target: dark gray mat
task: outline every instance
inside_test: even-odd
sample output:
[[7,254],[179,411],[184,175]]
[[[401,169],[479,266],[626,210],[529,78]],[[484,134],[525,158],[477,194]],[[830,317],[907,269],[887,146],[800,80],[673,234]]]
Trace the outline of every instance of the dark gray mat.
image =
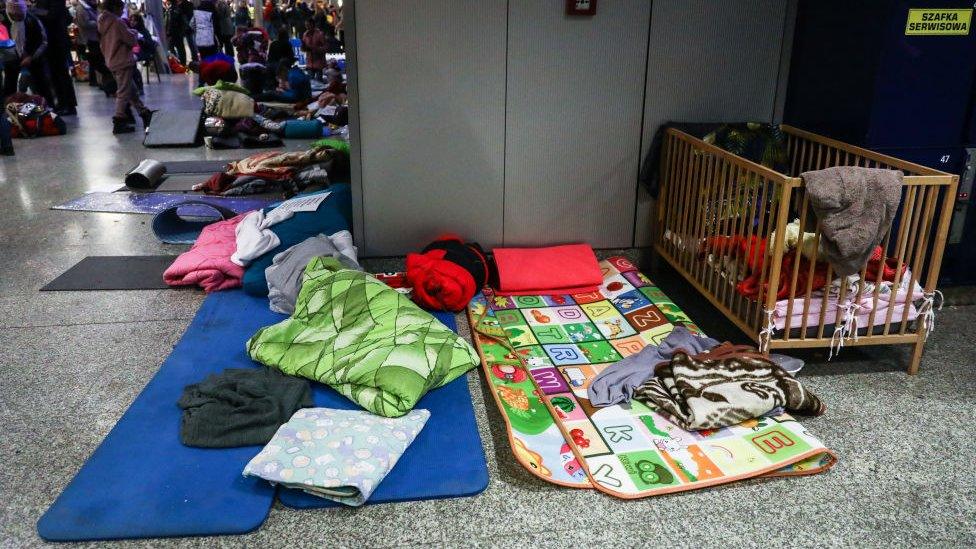
[[198,136],[201,123],[201,108],[193,110],[162,110],[155,113],[151,123],[147,130],[143,144],[147,147],[170,147],[193,146],[198,145]]
[[163,272],[175,261],[175,256],[90,256],[82,260],[42,288],[41,291],[125,290],[164,289],[170,288],[163,281]]
[[208,174],[201,174],[183,174],[167,175],[159,185],[154,190],[154,192],[190,192],[195,184],[201,183],[207,180],[211,176]]
[[225,169],[227,164],[236,160],[182,160],[178,161],[161,161],[166,169],[166,174],[170,175],[177,174],[212,174]]

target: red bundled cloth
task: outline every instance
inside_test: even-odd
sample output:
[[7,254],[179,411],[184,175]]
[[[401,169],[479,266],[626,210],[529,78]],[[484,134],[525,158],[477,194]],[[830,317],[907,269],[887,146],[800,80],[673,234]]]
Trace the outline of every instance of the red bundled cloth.
[[479,245],[475,243],[466,243],[455,235],[447,235],[436,240],[424,248],[422,252],[408,254],[406,258],[406,280],[413,289],[413,298],[416,303],[429,309],[459,312],[464,309],[477,292],[484,286],[489,277],[489,266],[484,254]]
[[[789,295],[794,269],[798,269],[796,290],[796,294],[805,293],[810,273],[810,262],[807,258],[800,256],[798,262],[796,251],[790,251],[783,256],[780,274],[776,286],[776,292],[777,300],[784,299]],[[735,288],[738,292],[748,298],[755,300],[760,299],[768,289],[769,284],[760,284],[761,269],[753,271],[750,276],[740,282]],[[811,290],[821,290],[827,283],[827,264],[820,262],[816,262],[813,272]]]
[[699,253],[700,257],[704,257],[708,253],[715,253],[719,255],[730,255],[743,259],[750,272],[761,270],[766,252],[766,240],[753,235],[747,238],[742,236],[735,236],[717,236],[707,238]]
[[170,71],[175,74],[184,74],[187,70],[185,66],[179,62],[177,58],[173,55],[169,55],[167,60],[169,65]]
[[[882,261],[883,253],[881,246],[877,246],[867,264],[865,276],[865,280],[869,282],[874,282],[878,280],[879,269],[881,269],[881,280],[886,281],[893,282],[898,272],[897,258],[887,258]],[[907,268],[907,264],[902,264],[900,270],[903,275]]]
[[[805,294],[810,268],[810,261],[805,257],[800,256],[798,262],[796,250],[788,252],[784,255],[780,274],[776,289],[777,300],[786,299],[790,294],[793,268],[800,269],[797,274],[796,295]],[[877,246],[867,264],[865,279],[869,282],[875,282],[878,278],[879,269],[881,269],[881,281],[893,282],[897,273],[897,260],[893,258],[887,258],[882,261],[883,253],[881,246]],[[760,299],[768,288],[770,284],[760,284],[761,264],[760,269],[752,270],[749,277],[737,284],[736,289],[739,293],[753,300]],[[811,289],[815,291],[826,287],[828,266],[826,262],[817,261],[814,267]],[[907,265],[903,264],[901,268],[902,273],[906,271]]]
[[585,244],[572,244],[540,248],[495,248],[493,252],[498,274],[497,293],[501,295],[554,295],[595,292],[603,282],[603,276],[596,257],[591,247]]
[[216,84],[218,80],[222,80],[232,82],[237,80],[237,74],[233,65],[223,60],[216,60],[205,63],[201,63],[200,68],[200,78],[203,83],[208,85],[212,85]]

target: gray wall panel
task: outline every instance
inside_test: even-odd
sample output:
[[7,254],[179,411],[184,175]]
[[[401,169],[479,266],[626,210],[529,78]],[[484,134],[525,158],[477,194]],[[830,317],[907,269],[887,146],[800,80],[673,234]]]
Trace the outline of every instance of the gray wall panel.
[[491,247],[503,242],[502,221],[504,139],[506,3],[480,0],[402,0],[394,3],[383,1],[358,1],[355,8],[356,58],[364,236],[365,255],[394,255],[417,249],[444,231],[452,231]]
[[[795,16],[789,0],[746,0],[728,1],[700,0],[654,0],[651,21],[650,43],[647,64],[647,88],[644,118],[642,158],[646,152],[659,125],[669,120],[692,122],[723,121],[772,121],[775,114],[778,77],[782,69],[781,52],[788,56],[789,48],[782,48],[784,28],[788,17]],[[639,190],[636,226],[636,245],[649,245],[651,236],[651,199],[643,189]]]
[[616,0],[600,2],[595,17],[570,18],[564,15],[565,0],[509,0],[508,77],[505,170],[505,245],[531,245],[582,240],[599,247],[629,246],[632,241],[635,189],[638,166],[650,2],[646,0]]
[[362,182],[362,165],[361,158],[359,104],[358,83],[358,64],[356,60],[356,54],[358,50],[356,39],[355,10],[356,2],[347,2],[343,8],[343,18],[345,34],[347,89],[349,96],[349,128],[356,129],[349,134],[350,154],[350,171],[354,242],[362,254],[366,250],[365,239]]

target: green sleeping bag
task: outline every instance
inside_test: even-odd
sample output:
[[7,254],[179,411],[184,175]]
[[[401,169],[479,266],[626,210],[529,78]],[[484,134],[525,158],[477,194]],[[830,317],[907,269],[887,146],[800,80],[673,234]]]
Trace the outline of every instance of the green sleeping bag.
[[306,269],[293,316],[277,324],[260,329],[247,343],[247,351],[252,359],[288,374],[299,376],[326,384],[373,413],[388,417],[399,417],[410,411],[427,391],[445,385],[479,363],[479,356],[471,345],[409,299],[366,273],[343,269],[333,258],[312,258]]

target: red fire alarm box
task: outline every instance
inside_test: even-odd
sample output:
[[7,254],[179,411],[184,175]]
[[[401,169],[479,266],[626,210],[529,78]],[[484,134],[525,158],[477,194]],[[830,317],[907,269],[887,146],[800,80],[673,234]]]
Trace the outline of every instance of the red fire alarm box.
[[573,16],[590,16],[595,15],[597,0],[566,0],[566,15]]

